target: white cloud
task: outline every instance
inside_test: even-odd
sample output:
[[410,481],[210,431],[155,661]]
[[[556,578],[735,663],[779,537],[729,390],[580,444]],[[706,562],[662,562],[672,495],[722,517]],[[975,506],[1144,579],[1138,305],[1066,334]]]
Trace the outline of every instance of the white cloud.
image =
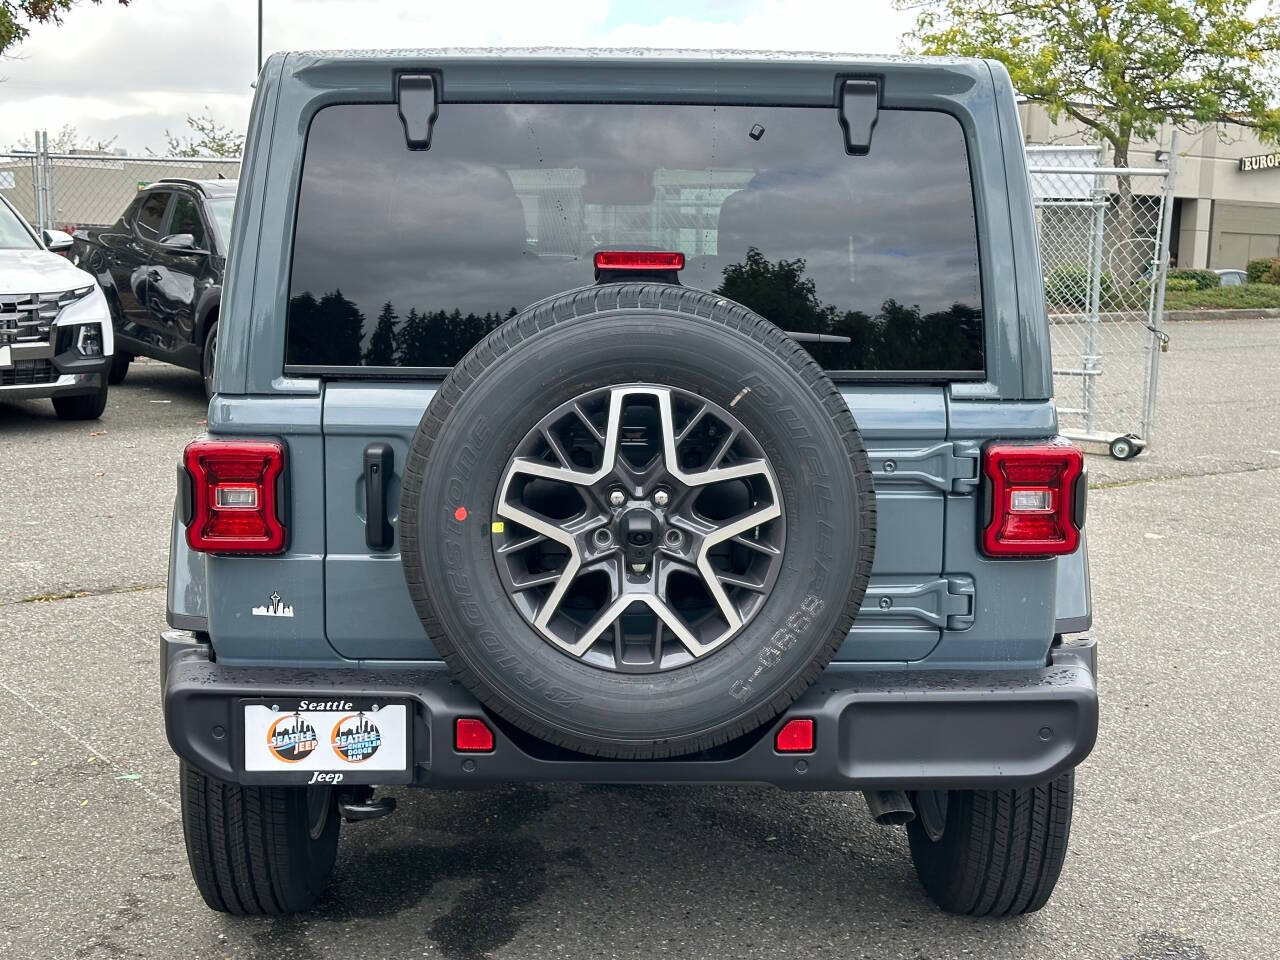
[[[899,38],[910,24],[911,16],[894,10],[886,3],[788,2],[781,0],[747,4],[723,5],[720,17],[698,17],[687,12],[666,17],[654,24],[624,24],[606,33],[597,40],[605,45],[626,44],[662,47],[675,46],[756,50],[820,51],[864,53],[894,53],[899,51]],[[673,5],[689,11],[690,4]]]
[[[219,121],[239,128],[246,121],[256,63],[256,5],[249,0],[146,0],[123,8],[109,1],[100,6],[78,5],[61,27],[37,26],[21,49],[0,64],[0,149],[38,127],[54,131],[70,123],[91,139],[118,136],[117,144],[134,152],[162,146],[164,129],[183,132],[185,115],[209,109]],[[691,0],[685,3],[644,3],[639,0],[561,0],[553,6],[519,0],[464,4],[429,4],[406,0],[265,0],[264,50],[446,46],[630,46],[895,52],[911,17],[880,3],[837,3],[820,0]]]

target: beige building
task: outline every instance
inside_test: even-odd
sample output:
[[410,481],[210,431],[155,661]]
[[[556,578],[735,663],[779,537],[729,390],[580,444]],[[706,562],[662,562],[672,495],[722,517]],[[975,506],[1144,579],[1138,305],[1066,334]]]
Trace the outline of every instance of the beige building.
[[[1222,268],[1243,267],[1251,258],[1280,256],[1280,145],[1263,144],[1249,129],[1233,125],[1213,125],[1197,132],[1179,131],[1176,167],[1171,252],[1178,267]],[[1020,109],[1024,135],[1028,144],[1078,145],[1091,143],[1085,127],[1066,117],[1052,123],[1041,106],[1024,102]],[[1152,142],[1137,143],[1130,151],[1129,166],[1142,167],[1156,166],[1156,151],[1169,146],[1173,128],[1166,124]]]

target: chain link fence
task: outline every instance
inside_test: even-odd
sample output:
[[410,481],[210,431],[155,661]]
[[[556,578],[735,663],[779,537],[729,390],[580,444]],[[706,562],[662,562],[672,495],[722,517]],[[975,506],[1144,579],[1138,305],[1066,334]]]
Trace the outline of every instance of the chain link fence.
[[1097,147],[1028,146],[1028,158],[1037,217],[1052,344],[1055,391],[1062,432],[1077,439],[1106,442],[1114,455],[1125,460],[1141,451],[1153,437],[1160,352],[1168,337],[1162,331],[1165,278],[1168,265],[1173,188],[1172,147],[1164,156],[1164,166],[1144,168],[1105,167]]
[[0,192],[38,229],[56,229],[68,232],[80,227],[109,225],[116,222],[139,188],[163,178],[212,179],[236,179],[241,165],[238,159],[159,157],[138,157],[86,154],[53,154],[43,147],[47,139],[37,134],[37,151],[0,153]]
[[[1055,391],[1063,433],[1081,439],[1108,442],[1117,455],[1134,456],[1152,439],[1160,348],[1167,338],[1162,329],[1164,284],[1168,258],[1173,182],[1171,148],[1161,168],[1104,167],[1097,147],[1028,146],[1027,151],[1036,208],[1053,352]],[[141,187],[164,178],[237,179],[240,160],[230,159],[49,153],[46,136],[37,133],[35,151],[0,153],[0,192],[39,229],[71,230],[114,223]]]

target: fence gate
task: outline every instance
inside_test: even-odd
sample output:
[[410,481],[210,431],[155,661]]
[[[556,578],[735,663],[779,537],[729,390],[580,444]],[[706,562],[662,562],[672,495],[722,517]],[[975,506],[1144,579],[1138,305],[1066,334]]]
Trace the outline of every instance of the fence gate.
[[1106,443],[1115,457],[1129,460],[1152,442],[1160,353],[1168,338],[1163,329],[1163,304],[1170,245],[1176,141],[1163,156],[1163,167],[1102,167],[1099,147],[1028,146],[1027,150],[1036,210],[1052,345],[1054,385],[1062,433],[1075,439]]

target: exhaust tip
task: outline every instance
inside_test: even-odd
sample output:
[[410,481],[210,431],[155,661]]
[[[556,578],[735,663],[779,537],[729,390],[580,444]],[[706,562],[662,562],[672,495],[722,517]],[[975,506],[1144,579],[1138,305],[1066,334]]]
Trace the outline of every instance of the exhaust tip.
[[900,810],[893,810],[875,816],[876,823],[883,826],[903,826],[915,819],[914,812],[909,810],[904,811]]
[[883,826],[904,826],[915,819],[915,811],[904,791],[864,791],[864,796],[871,814],[876,823]]

